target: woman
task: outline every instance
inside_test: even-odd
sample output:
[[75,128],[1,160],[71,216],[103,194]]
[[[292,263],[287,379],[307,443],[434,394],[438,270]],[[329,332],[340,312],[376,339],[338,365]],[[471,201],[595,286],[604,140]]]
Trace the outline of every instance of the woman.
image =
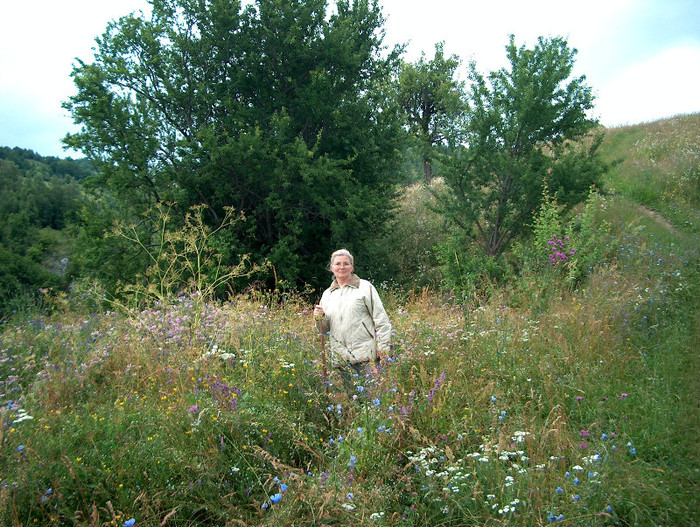
[[339,370],[347,389],[352,390],[352,377],[362,372],[368,366],[374,366],[382,354],[386,355],[390,350],[391,333],[392,327],[377,291],[371,283],[354,274],[354,257],[345,249],[341,249],[331,254],[330,269],[334,275],[334,279],[329,288],[324,291],[319,304],[314,309],[314,317],[319,323],[319,330],[325,333],[330,332],[331,365]]

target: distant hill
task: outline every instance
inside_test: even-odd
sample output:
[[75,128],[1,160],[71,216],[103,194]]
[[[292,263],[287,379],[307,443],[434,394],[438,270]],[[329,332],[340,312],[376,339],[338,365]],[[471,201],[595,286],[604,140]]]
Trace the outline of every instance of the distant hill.
[[33,151],[16,147],[12,148],[6,147],[0,147],[0,160],[3,160],[14,163],[18,167],[20,171],[26,175],[38,175],[47,176],[70,177],[76,180],[82,180],[94,173],[94,169],[87,159],[60,158],[51,156],[41,156]]
[[72,250],[72,237],[68,231],[80,208],[84,195],[81,182],[95,172],[87,160],[62,159],[41,156],[32,151],[18,148],[0,147],[0,270],[0,315],[11,309],[12,303],[26,294],[33,295],[39,288],[62,287],[66,284],[66,273]]

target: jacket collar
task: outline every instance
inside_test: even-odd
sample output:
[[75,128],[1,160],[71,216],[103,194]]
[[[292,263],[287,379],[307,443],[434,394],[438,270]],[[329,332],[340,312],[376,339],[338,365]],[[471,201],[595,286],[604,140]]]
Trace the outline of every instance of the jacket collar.
[[[359,288],[360,284],[360,277],[353,273],[350,278],[348,285],[355,288]],[[338,284],[336,279],[334,279],[330,287],[330,291],[332,291],[339,288],[340,286]]]

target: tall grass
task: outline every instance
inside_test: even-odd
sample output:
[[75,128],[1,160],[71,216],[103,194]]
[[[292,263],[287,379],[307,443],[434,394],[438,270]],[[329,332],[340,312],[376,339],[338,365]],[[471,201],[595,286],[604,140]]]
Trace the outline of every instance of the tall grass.
[[386,289],[381,292],[396,331],[394,355],[382,361],[377,379],[356,378],[356,393],[346,394],[337,372],[329,372],[329,390],[324,387],[319,337],[313,328],[311,306],[293,295],[251,293],[216,304],[188,294],[147,306],[102,310],[99,290],[82,290],[65,297],[45,296],[52,309],[22,313],[4,323],[0,337],[0,523],[4,525],[505,525],[690,525],[699,524],[697,371],[699,270],[697,234],[668,227],[620,192],[606,198],[598,211],[609,227],[596,263],[573,287],[558,261],[553,266],[545,252],[522,268],[522,274],[488,297],[468,299],[458,305],[436,291],[408,294]]

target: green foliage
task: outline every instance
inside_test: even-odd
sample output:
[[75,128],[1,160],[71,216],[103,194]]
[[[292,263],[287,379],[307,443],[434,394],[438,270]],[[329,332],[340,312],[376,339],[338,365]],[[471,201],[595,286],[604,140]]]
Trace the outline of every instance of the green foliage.
[[589,186],[597,181],[605,167],[596,154],[600,139],[579,144],[589,133],[596,123],[585,116],[592,106],[593,96],[583,77],[570,79],[575,53],[562,38],[540,38],[533,49],[516,48],[512,35],[506,50],[510,66],[489,74],[488,81],[471,65],[470,110],[464,146],[456,149],[444,162],[445,183],[450,191],[440,194],[444,212],[450,221],[468,236],[478,241],[488,256],[499,256],[530,221],[540,202],[544,180],[548,179],[552,192],[570,204],[584,199]]
[[513,254],[521,263],[523,276],[535,275],[544,289],[544,282],[552,281],[555,287],[560,283],[572,288],[579,286],[586,277],[592,274],[595,268],[608,259],[615,249],[615,244],[610,234],[610,225],[605,218],[607,201],[594,186],[589,190],[589,196],[580,212],[567,219],[564,213],[564,207],[559,205],[556,199],[549,194],[548,188],[545,184],[541,205],[534,218],[533,235],[532,239],[515,245]]
[[443,218],[433,210],[434,198],[431,193],[423,184],[418,183],[404,187],[397,199],[394,213],[387,226],[386,232],[372,240],[375,245],[373,254],[376,255],[372,261],[362,264],[362,272],[377,278],[377,284],[387,284],[393,289],[397,288],[404,291],[419,290],[423,288],[439,289],[441,278],[437,256],[437,247],[449,236],[445,231]]
[[396,53],[380,57],[382,20],[377,3],[337,1],[330,7],[326,1],[296,2],[265,0],[242,10],[240,2],[217,2],[211,5],[191,0],[154,2],[151,20],[128,16],[110,25],[100,40],[93,63],[80,62],[73,73],[77,93],[65,104],[82,130],[66,138],[67,144],[83,152],[100,171],[93,183],[127,208],[126,220],[159,203],[172,203],[182,217],[191,205],[206,205],[206,223],[219,224],[227,207],[235,207],[248,221],[230,227],[230,242],[259,264],[269,259],[279,281],[317,285],[327,255],[339,246],[347,246],[359,256],[368,256],[366,239],[382,229],[388,217],[399,167],[398,147],[403,139],[397,108],[390,98],[389,77],[396,63]]
[[262,271],[259,265],[250,265],[247,256],[243,255],[236,266],[228,267],[223,265],[225,258],[223,252],[229,253],[234,249],[221,240],[221,235],[238,221],[245,221],[241,216],[236,217],[233,209],[227,209],[221,224],[214,229],[205,224],[202,217],[204,206],[195,206],[185,216],[182,227],[176,230],[172,226],[172,209],[160,206],[144,215],[145,219],[137,224],[117,224],[110,236],[124,239],[128,245],[137,247],[141,250],[146,270],[122,286],[118,294],[126,294],[136,306],[167,303],[168,299],[180,294],[189,294],[203,302],[222,296],[224,290],[233,291],[234,280]]
[[464,84],[455,79],[456,69],[461,63],[456,55],[445,58],[443,50],[443,42],[435,45],[435,57],[427,62],[424,53],[415,64],[404,62],[398,74],[396,99],[405,115],[411,133],[417,140],[417,147],[423,160],[424,180],[429,183],[433,176],[432,163],[434,146],[446,144],[448,140],[453,144],[458,143],[460,130],[464,125],[464,113],[466,109],[464,101]]
[[88,167],[82,162],[67,159],[45,158],[26,150],[1,147],[0,152],[0,256],[0,316],[6,315],[24,304],[35,305],[39,288],[62,287],[65,283],[66,274],[71,255],[71,243],[68,232],[75,219],[84,195],[75,178],[85,177],[89,172]]
[[467,303],[469,298],[481,298],[489,296],[503,285],[507,279],[512,277],[512,271],[505,257],[493,257],[484,255],[480,247],[472,245],[462,237],[453,236],[438,248],[438,259],[442,276],[442,288],[450,292],[455,298]]

